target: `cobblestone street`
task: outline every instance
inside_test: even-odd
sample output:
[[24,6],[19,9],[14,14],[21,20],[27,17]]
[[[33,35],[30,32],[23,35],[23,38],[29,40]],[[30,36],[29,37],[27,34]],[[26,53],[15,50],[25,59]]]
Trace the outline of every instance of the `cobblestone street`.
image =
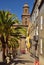
[[[33,59],[30,55],[30,53],[25,53],[27,54],[22,54],[16,57],[18,58],[11,60],[9,64],[7,65],[34,65],[34,57]],[[3,63],[0,63],[0,65],[6,65],[8,64]],[[3,53],[0,54],[1,56],[2,54]],[[2,58],[1,57],[1,59],[2,59]]]
[[19,57],[13,60],[16,61],[16,64],[14,62],[10,65],[15,65],[13,64],[17,65],[34,65],[34,57],[33,59],[30,55],[30,53],[26,53],[28,54],[22,54],[19,56],[17,56]]

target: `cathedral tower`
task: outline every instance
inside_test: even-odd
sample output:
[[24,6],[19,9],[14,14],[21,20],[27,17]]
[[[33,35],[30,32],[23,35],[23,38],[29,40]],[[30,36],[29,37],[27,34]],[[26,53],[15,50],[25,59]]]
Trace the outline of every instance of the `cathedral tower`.
[[25,25],[29,25],[30,16],[29,11],[29,7],[27,3],[25,3],[23,7],[23,11],[22,18],[22,24]]

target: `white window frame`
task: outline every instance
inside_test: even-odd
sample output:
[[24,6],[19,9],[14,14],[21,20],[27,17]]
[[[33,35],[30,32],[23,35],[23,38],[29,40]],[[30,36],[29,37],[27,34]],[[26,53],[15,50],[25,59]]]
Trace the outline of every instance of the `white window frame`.
[[43,54],[42,47],[42,42],[43,42],[41,38],[40,41],[40,53]]
[[32,15],[32,21],[34,21],[34,15]]
[[37,9],[37,17],[38,15],[38,7]]
[[35,20],[35,12],[34,14],[34,22]]
[[37,25],[36,35],[38,35],[38,27]]
[[40,24],[40,28],[42,31],[43,27],[43,16],[41,16]]

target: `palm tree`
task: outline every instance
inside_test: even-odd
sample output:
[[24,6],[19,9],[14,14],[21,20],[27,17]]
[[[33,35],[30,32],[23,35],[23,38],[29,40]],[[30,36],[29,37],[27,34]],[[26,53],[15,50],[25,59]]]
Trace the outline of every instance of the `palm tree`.
[[[5,52],[6,44],[8,47],[8,38],[12,30],[12,28],[11,28],[14,23],[19,22],[17,21],[16,20],[15,16],[10,13],[11,12],[5,11],[0,11],[0,32],[1,38],[0,39],[2,43],[3,55],[3,61],[5,58]],[[15,20],[15,21],[14,22],[14,20]]]
[[2,43],[3,55],[3,61],[5,58],[5,50],[7,46],[7,52],[8,50],[8,41],[10,36],[13,36],[16,43],[17,42],[18,44],[18,38],[19,40],[22,35],[23,34],[24,35],[26,31],[25,28],[21,27],[22,26],[17,27],[16,26],[14,30],[13,25],[14,24],[15,24],[19,22],[20,21],[18,21],[16,16],[7,11],[0,11],[0,35],[1,35],[0,39]]

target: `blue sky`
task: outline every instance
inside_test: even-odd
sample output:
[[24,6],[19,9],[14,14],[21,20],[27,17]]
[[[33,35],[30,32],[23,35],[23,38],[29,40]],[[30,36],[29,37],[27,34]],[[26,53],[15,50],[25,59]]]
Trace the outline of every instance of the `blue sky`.
[[0,10],[8,10],[12,13],[15,13],[21,21],[21,17],[23,10],[22,8],[25,3],[29,3],[28,4],[30,8],[29,10],[31,14],[31,12],[34,2],[34,0],[0,0]]

